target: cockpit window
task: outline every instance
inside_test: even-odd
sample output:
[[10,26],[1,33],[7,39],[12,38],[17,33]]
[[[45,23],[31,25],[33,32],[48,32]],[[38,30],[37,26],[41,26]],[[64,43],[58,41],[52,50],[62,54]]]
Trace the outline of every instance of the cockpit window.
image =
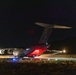
[[26,48],[26,50],[30,50],[30,48]]

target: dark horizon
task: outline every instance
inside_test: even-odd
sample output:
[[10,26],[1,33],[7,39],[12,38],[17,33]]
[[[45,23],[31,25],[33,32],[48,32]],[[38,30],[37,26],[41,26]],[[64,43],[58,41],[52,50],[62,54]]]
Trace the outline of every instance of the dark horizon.
[[73,28],[69,30],[54,29],[49,39],[49,43],[50,42],[57,40],[63,39],[71,37],[76,37],[76,21],[75,23],[76,17],[76,13],[75,15],[76,9],[76,3],[75,3],[76,1],[52,1],[54,0],[48,1],[37,1],[33,0],[35,1],[26,1],[20,2],[14,1],[16,2],[12,1],[5,1],[7,2],[3,1],[1,2],[0,13],[0,45],[3,45],[8,47],[8,46],[12,47],[10,46],[26,46],[26,45],[38,43],[38,42],[43,31],[43,28],[36,25],[35,26],[35,22],[42,22],[52,24],[64,25],[68,26],[72,26]]

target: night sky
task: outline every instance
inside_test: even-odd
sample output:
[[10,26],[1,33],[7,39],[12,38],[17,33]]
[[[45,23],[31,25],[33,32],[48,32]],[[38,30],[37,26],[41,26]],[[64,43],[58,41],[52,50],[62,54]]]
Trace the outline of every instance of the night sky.
[[71,30],[67,30],[63,29],[64,30],[59,29],[58,31],[58,29],[54,29],[52,33],[50,38],[49,39],[50,42],[54,40],[58,40],[71,37],[76,37],[76,1],[72,1],[72,0],[67,1],[65,0],[65,1],[49,0],[43,1],[45,0],[27,0],[19,2],[20,1],[6,1],[2,0],[2,2],[0,2],[0,44],[1,46],[10,47],[20,47],[20,46],[24,47],[29,44],[33,44],[38,43],[38,42],[43,31],[43,28],[34,24],[36,22],[42,22],[52,24],[64,25],[68,26],[72,26],[73,28]]

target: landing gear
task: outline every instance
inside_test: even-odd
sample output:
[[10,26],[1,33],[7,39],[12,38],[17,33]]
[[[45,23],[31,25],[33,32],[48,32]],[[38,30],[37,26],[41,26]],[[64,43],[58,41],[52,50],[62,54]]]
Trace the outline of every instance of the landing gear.
[[37,56],[35,55],[31,55],[33,56],[29,56],[29,58],[35,58]]
[[33,58],[37,56],[35,55],[33,55]]

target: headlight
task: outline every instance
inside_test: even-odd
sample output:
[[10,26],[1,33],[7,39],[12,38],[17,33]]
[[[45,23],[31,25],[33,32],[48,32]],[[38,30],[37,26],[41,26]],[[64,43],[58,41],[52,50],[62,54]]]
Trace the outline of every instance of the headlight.
[[0,49],[0,54],[4,54],[4,50],[2,49]]

